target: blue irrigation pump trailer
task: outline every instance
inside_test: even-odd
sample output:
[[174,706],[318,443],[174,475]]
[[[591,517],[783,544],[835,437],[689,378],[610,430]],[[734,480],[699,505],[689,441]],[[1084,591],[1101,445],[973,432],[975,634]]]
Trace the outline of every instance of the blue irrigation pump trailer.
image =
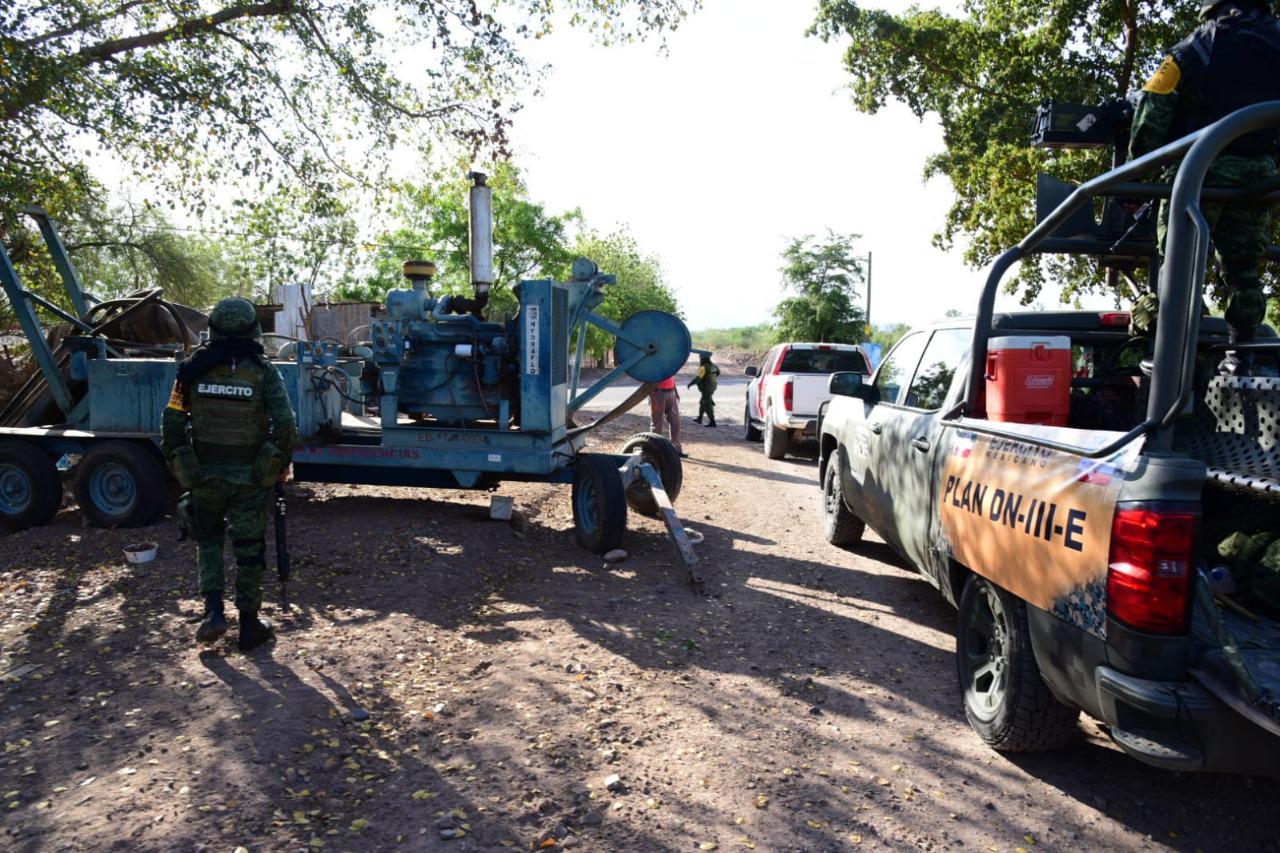
[[[679,370],[691,352],[690,334],[678,316],[642,310],[619,325],[595,313],[613,280],[588,259],[577,259],[567,282],[523,281],[517,287],[519,312],[504,324],[482,319],[492,286],[492,199],[484,175],[472,172],[470,246],[471,297],[433,294],[434,265],[424,260],[404,264],[410,287],[388,293],[384,312],[369,326],[369,339],[353,349],[333,340],[291,342],[273,361],[283,374],[302,438],[293,458],[295,481],[453,488],[490,488],[505,480],[571,484],[576,539],[598,555],[619,547],[629,509],[663,518],[696,582],[699,578],[696,558],[671,505],[681,487],[680,455],[666,438],[650,434],[635,435],[616,453],[587,452],[589,431],[633,408],[657,382]],[[171,486],[158,446],[161,414],[173,382],[177,360],[198,338],[199,320],[187,309],[165,302],[157,289],[102,303],[84,290],[53,223],[43,211],[31,208],[64,284],[70,311],[25,290],[5,249],[0,245],[0,279],[39,369],[0,414],[0,523],[14,530],[48,522],[61,506],[62,482],[56,462],[71,460],[75,497],[90,524],[128,526],[153,522],[166,505]],[[596,326],[615,338],[616,367],[584,388],[580,381],[587,327]],[[591,423],[577,424],[581,407],[624,376],[641,384],[621,405]],[[37,307],[64,323],[55,346],[38,318]],[[159,324],[168,334],[148,334]]]

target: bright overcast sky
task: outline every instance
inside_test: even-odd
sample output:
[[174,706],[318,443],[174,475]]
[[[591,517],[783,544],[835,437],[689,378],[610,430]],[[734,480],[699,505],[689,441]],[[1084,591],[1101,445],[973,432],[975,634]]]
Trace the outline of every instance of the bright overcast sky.
[[[894,105],[873,116],[855,112],[843,87],[850,81],[840,62],[845,43],[826,44],[803,34],[815,15],[813,0],[705,0],[704,7],[669,38],[666,56],[653,43],[607,48],[589,45],[585,34],[560,31],[543,45],[549,52],[533,56],[555,64],[540,99],[529,98],[515,125],[516,160],[525,172],[532,196],[556,210],[580,205],[589,223],[602,230],[625,222],[645,249],[659,256],[693,329],[765,322],[780,295],[779,255],[789,237],[832,230],[861,234],[860,250],[873,252],[872,320],[878,325],[901,321],[917,325],[942,316],[949,308],[972,312],[984,275],[963,265],[960,249],[942,253],[930,244],[952,198],[946,179],[922,183],[925,156],[942,149],[941,132],[935,121],[919,122],[903,107]],[[887,0],[886,9],[908,5]]]

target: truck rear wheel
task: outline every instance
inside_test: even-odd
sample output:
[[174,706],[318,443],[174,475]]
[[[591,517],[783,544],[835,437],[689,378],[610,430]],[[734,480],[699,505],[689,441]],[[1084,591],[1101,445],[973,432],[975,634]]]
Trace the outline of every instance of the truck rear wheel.
[[843,498],[840,474],[842,463],[842,452],[836,448],[828,461],[823,480],[824,522],[824,536],[827,542],[838,547],[844,547],[856,544],[862,540],[865,530],[865,523],[849,510]]
[[9,530],[16,531],[45,524],[55,516],[61,505],[62,483],[53,458],[37,446],[16,441],[0,442],[0,525]]
[[603,554],[619,546],[626,528],[627,512],[627,498],[617,466],[612,457],[602,454],[587,453],[579,456],[576,463],[572,494],[572,501],[576,540],[583,547],[597,554]]
[[1058,748],[1076,737],[1079,711],[1058,702],[1045,683],[1035,661],[1024,602],[978,575],[968,577],[959,605],[956,662],[966,719],[982,740],[999,751],[1040,751]]
[[[682,465],[679,453],[671,442],[663,436],[647,432],[636,434],[627,439],[620,452],[626,455],[640,454],[644,461],[652,466],[657,472],[669,499],[674,503],[682,487]],[[647,481],[639,479],[627,486],[626,495],[627,503],[632,510],[647,516],[657,516],[659,508]]]
[[779,460],[784,458],[788,450],[789,434],[787,429],[774,426],[774,416],[771,409],[766,412],[766,423],[764,429],[764,453],[770,459]]
[[142,445],[127,441],[108,441],[90,450],[76,467],[74,490],[83,515],[96,527],[134,527],[151,523],[161,514],[168,493],[165,468],[155,454]]
[[744,405],[743,426],[743,437],[745,441],[752,442],[757,442],[761,440],[761,433],[760,429],[754,426],[752,422],[749,403]]

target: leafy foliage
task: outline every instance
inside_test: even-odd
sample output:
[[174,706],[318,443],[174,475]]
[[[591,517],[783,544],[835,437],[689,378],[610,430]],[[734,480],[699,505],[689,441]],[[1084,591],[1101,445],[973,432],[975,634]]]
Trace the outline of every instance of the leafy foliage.
[[883,353],[887,353],[890,347],[911,330],[911,325],[904,323],[897,323],[886,326],[873,326],[868,342],[880,345]]
[[[587,232],[580,235],[574,244],[572,255],[590,258],[605,272],[616,276],[617,283],[606,288],[606,298],[594,311],[601,316],[619,323],[641,310],[651,309],[680,314],[674,291],[667,282],[658,259],[643,252],[633,237],[625,229],[608,234]],[[586,355],[600,363],[613,344],[613,338],[594,326],[589,326],[585,349]]]
[[[451,172],[459,178],[446,178],[438,174],[423,184],[402,183],[395,186],[394,225],[375,238],[373,272],[359,284],[349,284],[338,289],[339,298],[381,301],[388,290],[406,286],[401,267],[405,260],[430,259],[437,261],[438,275],[434,290],[443,293],[470,293],[469,262],[469,184],[458,169]],[[561,277],[573,259],[569,233],[581,223],[581,214],[577,209],[558,214],[548,213],[543,205],[530,199],[518,169],[507,160],[499,163],[487,181],[493,192],[494,222],[494,288],[491,298],[491,315],[511,314],[516,304],[510,288],[523,279]]]
[[[94,156],[120,169],[134,185],[149,187],[168,208],[184,207],[202,215],[228,185],[259,201],[233,214],[228,227],[243,228],[247,248],[232,246],[231,265],[245,276],[236,286],[318,276],[326,267],[345,274],[352,259],[320,255],[352,237],[345,200],[361,192],[366,198],[387,182],[388,152],[405,146],[425,152],[438,143],[469,151],[505,152],[510,119],[520,107],[519,93],[540,76],[523,55],[524,41],[546,36],[558,22],[587,28],[602,42],[626,41],[674,28],[700,0],[191,0],[10,0],[0,5],[0,240],[5,243],[31,289],[51,297],[59,291],[36,238],[17,213],[23,204],[39,203],[63,224],[69,243],[107,242],[118,223],[104,223],[107,194],[88,166]],[[264,239],[295,223],[306,227],[291,241]]]
[[771,323],[761,323],[755,325],[731,328],[698,330],[692,333],[695,347],[710,350],[733,349],[751,353],[764,352],[777,342],[777,334]]
[[[1035,176],[1042,171],[1078,183],[1110,166],[1106,151],[1034,151],[1028,142],[1036,104],[1047,96],[1078,103],[1095,103],[1126,94],[1154,70],[1165,51],[1195,27],[1198,5],[1175,0],[967,0],[958,16],[914,5],[901,14],[865,8],[850,0],[822,0],[811,32],[827,40],[849,38],[843,62],[853,78],[851,92],[855,108],[873,114],[891,101],[903,102],[917,117],[935,116],[941,121],[946,149],[925,162],[924,177],[946,176],[957,196],[934,243],[948,249],[961,234],[970,240],[965,259],[976,266],[986,264],[1033,228]],[[1085,259],[1046,258],[1024,263],[1010,290],[1020,289],[1025,304],[1033,301],[1049,275],[1064,282],[1068,296],[1100,286],[1095,265]]]
[[860,235],[844,235],[828,230],[826,238],[821,241],[810,235],[792,240],[782,255],[784,265],[781,270],[785,288],[795,294],[781,300],[775,311],[778,340],[853,343],[862,338],[863,314],[858,306],[856,285],[864,280],[863,260],[855,255],[854,244]]

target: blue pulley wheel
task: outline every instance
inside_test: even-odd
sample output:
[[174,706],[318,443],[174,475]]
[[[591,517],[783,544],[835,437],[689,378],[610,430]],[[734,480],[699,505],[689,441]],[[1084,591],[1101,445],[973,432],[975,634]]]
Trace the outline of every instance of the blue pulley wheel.
[[621,326],[622,332],[615,343],[615,353],[618,365],[641,353],[641,358],[625,370],[629,376],[641,382],[658,382],[676,373],[687,361],[692,347],[690,332],[680,319],[671,314],[655,310],[643,310],[629,317]]

